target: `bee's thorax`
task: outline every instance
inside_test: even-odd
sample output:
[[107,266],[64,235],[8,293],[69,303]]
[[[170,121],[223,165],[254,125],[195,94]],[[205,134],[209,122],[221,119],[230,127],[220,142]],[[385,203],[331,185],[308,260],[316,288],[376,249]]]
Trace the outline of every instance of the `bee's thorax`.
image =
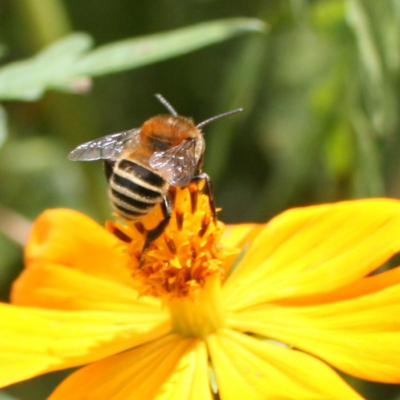
[[165,115],[159,115],[148,120],[144,123],[141,129],[141,143],[145,146],[152,149],[154,151],[164,151],[180,144],[183,140],[191,138],[196,138],[200,135],[200,131],[195,126],[193,122],[189,119],[181,116]]

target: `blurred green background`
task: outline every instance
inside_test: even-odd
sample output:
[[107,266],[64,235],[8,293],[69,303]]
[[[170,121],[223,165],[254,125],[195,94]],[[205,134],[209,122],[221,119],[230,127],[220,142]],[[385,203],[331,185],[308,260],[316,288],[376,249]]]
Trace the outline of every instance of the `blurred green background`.
[[[119,0],[105,2],[69,0],[0,0],[0,296],[5,301],[8,297],[10,284],[22,268],[22,246],[30,221],[48,207],[69,207],[85,212],[101,223],[111,215],[101,163],[73,163],[67,160],[67,153],[80,143],[102,136],[140,126],[148,117],[167,112],[154,97],[155,92],[163,94],[181,115],[190,116],[197,122],[239,107],[246,109],[243,113],[214,123],[204,129],[207,145],[205,170],[212,178],[221,220],[231,223],[254,221],[262,222],[288,207],[355,198],[381,196],[400,197],[399,75],[400,71],[400,0],[155,0],[150,2]],[[58,373],[13,386],[0,392],[0,399],[44,399],[64,373]],[[354,381],[354,385],[368,399],[400,399],[396,386],[386,386]],[[141,36],[159,34],[143,41]]]

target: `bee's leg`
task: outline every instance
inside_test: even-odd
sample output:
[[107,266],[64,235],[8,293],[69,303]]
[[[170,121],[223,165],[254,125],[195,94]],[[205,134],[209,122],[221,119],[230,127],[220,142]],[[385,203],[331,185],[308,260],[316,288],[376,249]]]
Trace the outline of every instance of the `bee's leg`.
[[211,182],[209,175],[203,172],[193,177],[192,182],[194,182],[205,181],[205,185],[203,189],[204,193],[208,196],[209,200],[210,208],[213,215],[213,219],[215,224],[217,221],[217,216],[215,202]]
[[173,197],[169,195],[164,195],[162,204],[161,202],[161,207],[164,219],[154,228],[148,231],[147,234],[144,246],[143,245],[142,256],[147,251],[148,246],[162,234],[167,226],[172,216],[173,202]]
[[104,170],[106,177],[107,181],[110,181],[111,175],[112,175],[115,163],[115,161],[107,159],[108,160],[105,160],[103,164],[104,168]]

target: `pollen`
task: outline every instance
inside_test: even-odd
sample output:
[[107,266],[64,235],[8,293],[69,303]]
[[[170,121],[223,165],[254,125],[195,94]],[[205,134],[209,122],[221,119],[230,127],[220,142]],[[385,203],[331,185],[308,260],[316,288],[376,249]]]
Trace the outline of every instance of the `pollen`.
[[198,185],[191,185],[187,188],[176,190],[174,206],[171,220],[163,233],[142,252],[147,232],[156,226],[163,218],[161,209],[157,208],[143,219],[140,223],[127,221],[107,224],[107,229],[121,240],[121,244],[129,255],[129,263],[128,267],[132,276],[132,284],[141,296],[149,295],[167,300],[187,298],[195,299],[198,292],[203,289],[208,278],[213,276],[223,280],[225,273],[224,265],[227,257],[238,252],[234,249],[226,248],[221,243],[221,237],[224,230],[224,224],[216,220],[210,207],[210,202],[208,196],[202,192]]

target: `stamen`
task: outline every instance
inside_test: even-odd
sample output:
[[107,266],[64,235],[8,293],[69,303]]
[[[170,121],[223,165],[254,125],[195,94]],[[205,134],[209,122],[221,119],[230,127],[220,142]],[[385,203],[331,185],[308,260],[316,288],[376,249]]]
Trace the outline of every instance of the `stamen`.
[[172,186],[171,186],[169,190],[168,195],[172,204],[175,204],[176,200],[176,193],[177,195],[176,188]]
[[115,236],[120,239],[127,243],[131,243],[132,241],[132,239],[127,235],[117,228],[113,232]]
[[112,234],[113,234],[119,239],[127,243],[131,243],[132,242],[132,238],[131,238],[114,225],[113,223],[109,222],[107,223],[107,227]]
[[183,227],[184,217],[184,213],[182,209],[181,208],[177,208],[175,211],[176,221],[178,230],[181,231],[182,231]]
[[144,226],[141,222],[136,222],[134,225],[141,235],[142,235],[146,232],[146,228]]
[[164,235],[164,239],[167,246],[171,252],[171,253],[176,254],[176,247],[172,237],[169,235],[165,233]]
[[191,182],[189,186],[190,195],[191,203],[191,212],[193,215],[197,211],[198,195],[198,186],[195,182]]
[[197,182],[192,182],[188,187],[176,190],[176,201],[172,217],[175,221],[167,226],[162,234],[151,242],[148,248],[143,247],[143,240],[146,244],[146,233],[159,223],[163,216],[159,208],[145,217],[142,221],[130,223],[127,231],[122,227],[118,227],[133,239],[126,250],[131,257],[129,264],[134,286],[142,296],[154,296],[164,299],[187,299],[193,302],[197,298],[197,294],[202,291],[210,276],[215,276],[220,282],[225,273],[224,267],[226,259],[237,251],[221,245],[221,237],[224,227],[220,222],[213,224],[213,211],[209,204],[209,197],[201,191]]
[[211,220],[210,216],[209,214],[205,214],[202,220],[201,224],[201,228],[199,232],[198,231],[198,235],[201,239],[203,237],[207,230],[210,224]]

